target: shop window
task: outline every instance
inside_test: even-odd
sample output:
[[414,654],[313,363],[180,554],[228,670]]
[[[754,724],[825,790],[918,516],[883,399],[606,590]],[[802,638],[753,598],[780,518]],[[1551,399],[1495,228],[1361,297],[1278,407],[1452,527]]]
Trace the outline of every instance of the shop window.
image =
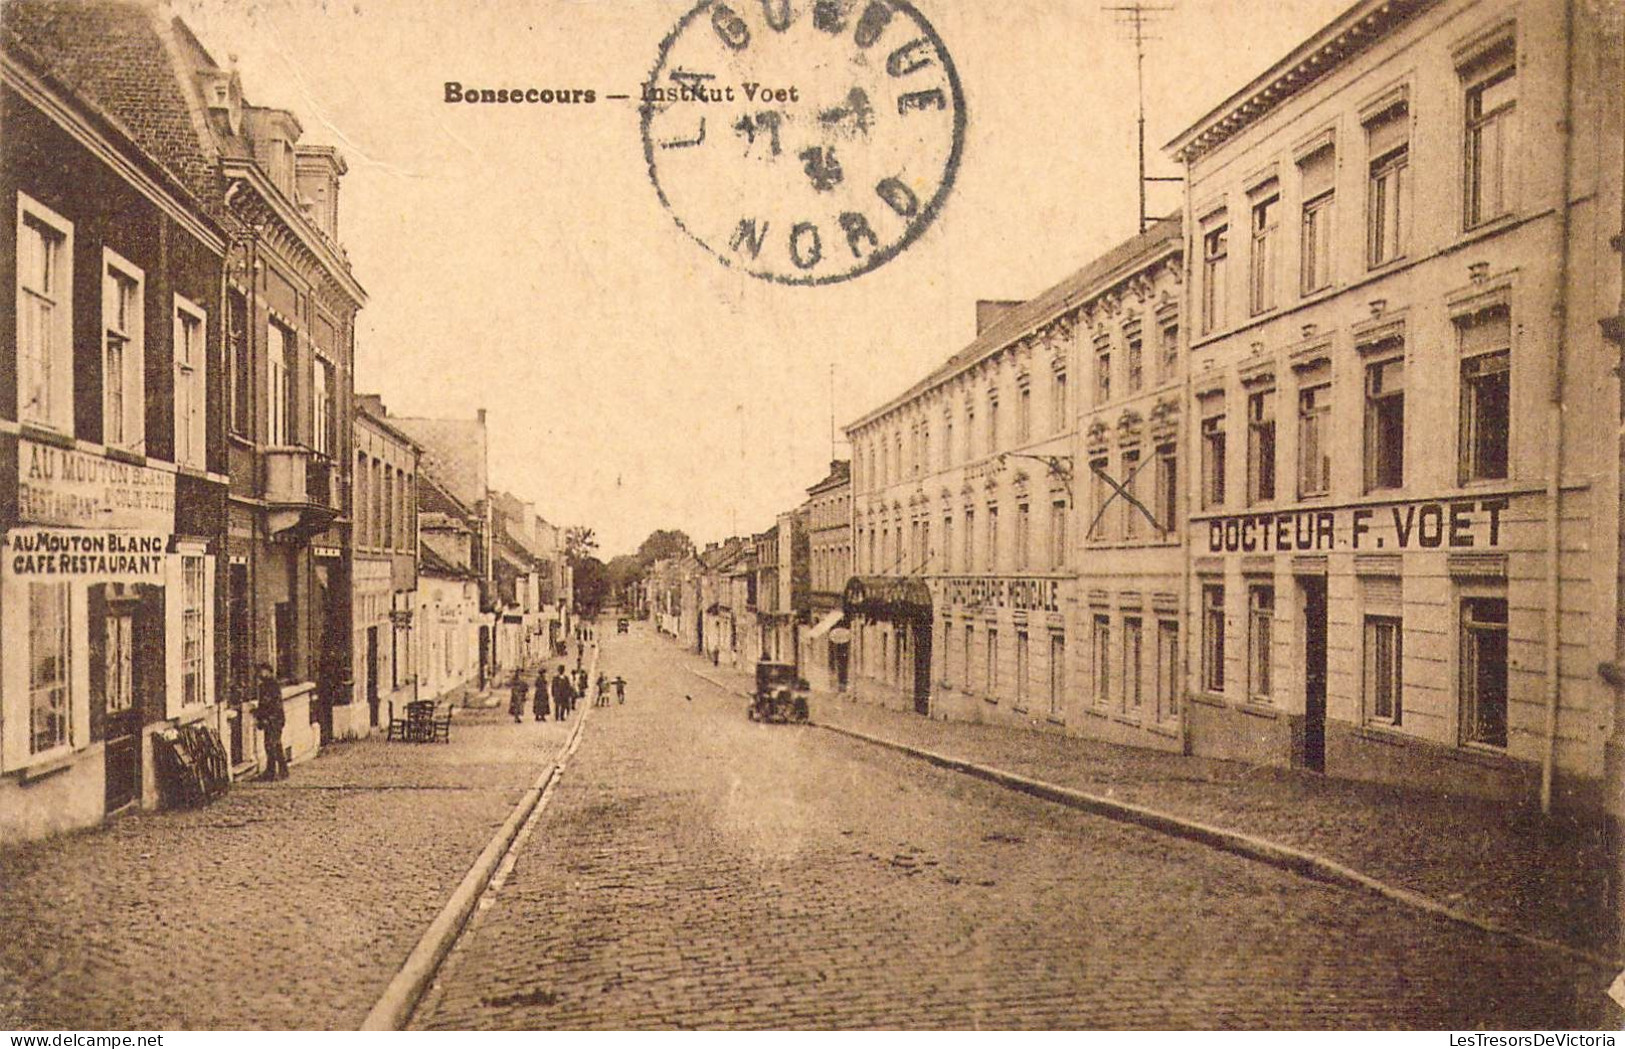
[[1204,510],[1222,507],[1225,501],[1226,449],[1225,417],[1220,404],[1218,413],[1205,416],[1202,421],[1202,505]]
[[1402,487],[1404,480],[1405,395],[1403,358],[1396,357],[1366,365],[1365,441],[1365,478],[1367,491]]
[[1155,507],[1157,525],[1164,538],[1175,533],[1177,522],[1178,484],[1177,445],[1173,441],[1157,447]]
[[1471,598],[1462,601],[1460,670],[1461,732],[1464,743],[1500,748],[1506,748],[1508,736],[1507,600],[1499,598]]
[[1123,622],[1123,686],[1122,709],[1126,712],[1137,716],[1141,710],[1143,701],[1142,686],[1143,632],[1142,620],[1138,617],[1126,617]]
[[1366,232],[1366,251],[1368,268],[1378,268],[1404,256],[1410,219],[1409,126],[1408,104],[1403,100],[1372,117],[1365,124],[1368,160]]
[[1093,634],[1092,657],[1094,674],[1093,689],[1093,701],[1095,705],[1103,707],[1109,704],[1111,675],[1110,670],[1111,648],[1111,633],[1109,616],[1102,614],[1098,614],[1093,617]]
[[1460,476],[1462,482],[1506,479],[1508,475],[1508,451],[1510,428],[1510,322],[1506,310],[1496,310],[1460,326],[1458,332],[1463,357],[1461,364]]
[[1516,67],[1510,39],[1506,44],[1482,59],[1466,74],[1464,164],[1465,186],[1465,228],[1471,229],[1508,213],[1511,209],[1511,173],[1516,160],[1517,141],[1515,119],[1517,92]]
[[1223,585],[1210,585],[1202,587],[1202,622],[1203,626],[1202,649],[1202,682],[1204,690],[1210,693],[1221,694],[1225,689],[1225,598]]
[[1328,368],[1312,376],[1306,376],[1298,394],[1298,496],[1303,498],[1328,494],[1330,488],[1330,421],[1331,387]]
[[183,706],[189,707],[207,703],[209,699],[208,677],[210,672],[207,617],[210,604],[205,558],[201,556],[183,555],[181,559],[182,589],[181,681]]
[[1249,275],[1249,306],[1251,315],[1258,315],[1273,309],[1276,304],[1275,276],[1278,241],[1279,194],[1276,183],[1271,182],[1262,197],[1254,200],[1251,206],[1251,255]]
[[1202,305],[1201,321],[1203,334],[1213,333],[1225,324],[1226,282],[1226,269],[1228,250],[1228,226],[1222,222],[1203,231]]
[[1275,390],[1270,389],[1252,393],[1248,399],[1248,504],[1252,505],[1273,501],[1276,496],[1276,445]]
[[28,583],[29,754],[40,755],[71,745],[70,583],[32,583]]
[[1259,701],[1268,701],[1272,694],[1272,640],[1274,613],[1274,587],[1265,585],[1249,586],[1248,675],[1249,697]]
[[1048,713],[1053,717],[1059,717],[1062,713],[1066,684],[1066,647],[1064,634],[1055,633],[1050,636],[1049,689]]
[[176,463],[200,469],[206,468],[206,413],[207,415],[206,313],[180,296],[175,296],[173,326],[175,380],[174,385],[174,422],[175,432],[174,459]]
[[1299,161],[1299,170],[1303,203],[1300,239],[1300,293],[1309,295],[1329,287],[1332,282],[1332,244],[1334,235],[1336,150],[1329,144]]
[[16,371],[18,419],[69,434],[73,429],[72,223],[19,192],[17,238],[17,354]]
[[1163,619],[1157,623],[1157,704],[1156,717],[1160,723],[1179,717],[1179,692],[1181,687],[1179,647],[1179,626],[1177,620]]
[[104,249],[102,313],[103,319],[103,440],[106,446],[140,452],[144,444],[145,395],[143,272],[109,250]]
[[1403,712],[1402,669],[1402,633],[1400,617],[1369,615],[1364,618],[1364,651],[1365,707],[1370,721],[1394,725],[1401,725]]

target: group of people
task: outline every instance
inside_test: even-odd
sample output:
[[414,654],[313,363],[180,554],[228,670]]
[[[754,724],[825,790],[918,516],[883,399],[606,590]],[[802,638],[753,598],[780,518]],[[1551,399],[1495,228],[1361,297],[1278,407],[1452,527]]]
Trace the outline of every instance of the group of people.
[[[579,666],[573,673],[567,672],[565,664],[559,664],[556,672],[550,680],[546,666],[539,668],[535,680],[531,707],[534,721],[547,721],[551,715],[555,720],[565,721],[587,689],[587,671]],[[516,671],[511,685],[509,712],[516,723],[522,722],[527,698],[531,693],[523,671]]]

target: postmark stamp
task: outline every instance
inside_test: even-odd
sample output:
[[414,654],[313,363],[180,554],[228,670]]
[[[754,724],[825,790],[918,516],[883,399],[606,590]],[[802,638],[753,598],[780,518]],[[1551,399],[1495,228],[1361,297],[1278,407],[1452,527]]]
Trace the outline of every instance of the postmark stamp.
[[905,250],[927,229],[950,195],[964,146],[966,111],[959,75],[936,30],[908,0],[700,0],[663,40],[652,72],[640,89],[641,132],[650,179],[675,224],[722,262],[766,280],[793,285],[828,285],[872,271]]

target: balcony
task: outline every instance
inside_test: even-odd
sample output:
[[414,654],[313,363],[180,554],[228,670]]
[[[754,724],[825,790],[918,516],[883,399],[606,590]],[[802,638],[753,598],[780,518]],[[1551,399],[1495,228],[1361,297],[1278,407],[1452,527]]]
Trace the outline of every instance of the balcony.
[[270,533],[293,538],[307,537],[328,527],[339,514],[335,497],[338,493],[332,464],[306,448],[294,446],[266,448],[263,452],[263,498],[268,508],[267,523]]

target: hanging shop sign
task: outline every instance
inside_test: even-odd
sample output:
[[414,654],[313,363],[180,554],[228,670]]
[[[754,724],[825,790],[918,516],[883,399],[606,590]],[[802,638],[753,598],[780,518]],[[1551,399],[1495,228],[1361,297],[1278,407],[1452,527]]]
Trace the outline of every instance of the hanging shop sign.
[[162,584],[169,542],[168,535],[154,533],[19,527],[6,532],[3,542],[3,567],[7,577],[26,581],[141,582]]
[[173,473],[23,438],[18,440],[18,518],[31,523],[97,529],[129,529],[168,533],[174,529],[176,480]]
[[1225,517],[1206,520],[1206,545],[1210,553],[1324,552],[1333,550],[1402,551],[1421,549],[1497,549],[1502,543],[1502,514],[1510,504],[1505,497],[1473,500],[1430,501]]

